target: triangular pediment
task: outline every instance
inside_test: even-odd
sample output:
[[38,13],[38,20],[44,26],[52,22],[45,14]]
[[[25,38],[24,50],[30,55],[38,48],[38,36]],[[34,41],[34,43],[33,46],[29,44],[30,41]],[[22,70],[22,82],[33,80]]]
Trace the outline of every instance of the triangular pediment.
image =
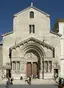
[[34,6],[30,6],[25,9],[13,15],[16,16],[21,13],[32,8],[33,9],[34,9],[47,16],[51,16],[50,15],[43,11],[39,9]]
[[27,39],[23,41],[22,41],[19,43],[18,43],[10,48],[11,49],[18,47],[25,44],[32,43],[39,43],[37,44],[44,46],[42,47],[46,47],[53,50],[54,48],[54,47],[48,44],[43,41],[37,39],[33,37],[31,37]]

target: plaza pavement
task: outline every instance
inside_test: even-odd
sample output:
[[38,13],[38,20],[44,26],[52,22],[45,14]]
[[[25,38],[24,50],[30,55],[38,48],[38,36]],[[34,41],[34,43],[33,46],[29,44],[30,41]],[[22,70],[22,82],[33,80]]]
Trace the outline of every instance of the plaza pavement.
[[[32,79],[31,82],[31,84],[36,85],[57,85],[57,83],[52,79],[43,79],[45,80],[41,79]],[[26,80],[24,79],[22,80],[15,80],[14,79],[13,84],[18,85],[28,85],[28,83],[24,81]],[[8,79],[2,79],[4,80],[0,80],[0,84],[6,84],[6,80]]]

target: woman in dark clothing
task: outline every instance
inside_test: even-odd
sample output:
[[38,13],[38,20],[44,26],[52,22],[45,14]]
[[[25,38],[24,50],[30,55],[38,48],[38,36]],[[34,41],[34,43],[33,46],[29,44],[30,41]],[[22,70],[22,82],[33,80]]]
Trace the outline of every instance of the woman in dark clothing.
[[31,77],[29,77],[29,85],[31,85]]
[[6,82],[6,88],[9,88],[10,84],[10,79],[8,77],[8,80]]

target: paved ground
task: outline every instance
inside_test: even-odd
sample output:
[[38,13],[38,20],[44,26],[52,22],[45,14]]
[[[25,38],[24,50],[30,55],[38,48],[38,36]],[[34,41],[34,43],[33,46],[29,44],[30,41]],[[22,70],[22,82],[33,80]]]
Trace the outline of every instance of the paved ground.
[[[58,86],[56,85],[13,85],[8,88],[58,88]],[[0,88],[6,88],[5,85],[0,85]]]
[[[42,85],[46,84],[47,85],[53,85],[57,84],[55,81],[50,79],[48,80],[44,79],[46,80],[40,79],[32,79],[31,84]],[[25,83],[25,80],[15,80],[14,79],[13,84],[24,85],[22,84],[27,85],[28,85],[26,81]],[[0,84],[6,84],[6,80],[8,79],[3,79],[5,80],[0,80]]]
[[[28,85],[27,81],[26,83],[25,80],[15,80],[13,81],[13,85],[12,85],[8,88],[30,88],[30,87],[34,88],[38,87],[36,88],[58,88],[57,84],[58,85],[54,80],[48,79],[50,80],[37,79],[32,79],[31,84],[32,85]],[[0,88],[7,88],[5,87],[6,83],[6,79],[2,80],[0,80]]]

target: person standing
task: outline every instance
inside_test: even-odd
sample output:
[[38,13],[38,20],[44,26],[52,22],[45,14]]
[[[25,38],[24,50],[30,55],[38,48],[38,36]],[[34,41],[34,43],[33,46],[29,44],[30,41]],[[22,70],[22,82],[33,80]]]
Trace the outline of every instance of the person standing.
[[29,85],[31,85],[31,75],[29,78]]
[[9,88],[10,84],[10,78],[8,78],[8,80],[6,82],[6,88]]
[[10,84],[13,85],[13,78],[11,78],[11,79],[10,82],[11,80]]

